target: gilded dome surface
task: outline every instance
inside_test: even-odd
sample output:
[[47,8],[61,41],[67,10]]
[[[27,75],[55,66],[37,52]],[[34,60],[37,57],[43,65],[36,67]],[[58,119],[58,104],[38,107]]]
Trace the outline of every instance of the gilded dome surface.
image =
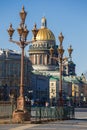
[[36,38],[36,40],[50,40],[55,41],[55,37],[51,30],[50,31],[47,27],[47,21],[45,17],[44,16],[41,20],[41,27],[38,32]]
[[55,37],[53,33],[47,28],[43,28],[39,29],[39,30],[37,34],[36,39],[37,40],[54,40],[55,42]]

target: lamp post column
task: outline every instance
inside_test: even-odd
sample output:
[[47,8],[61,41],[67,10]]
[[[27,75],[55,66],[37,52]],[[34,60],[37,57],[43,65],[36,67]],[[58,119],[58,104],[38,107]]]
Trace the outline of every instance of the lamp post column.
[[63,106],[63,102],[62,91],[62,68],[63,56],[64,50],[62,44],[64,37],[61,32],[59,36],[59,38],[58,36],[60,43],[60,44],[58,48],[58,52],[60,65],[60,74],[59,87],[59,106]]
[[25,109],[25,103],[24,90],[24,44],[23,46],[21,41],[21,69],[20,82],[20,88],[19,92],[20,90],[19,97],[17,99],[17,110],[21,110],[24,111]]
[[59,106],[63,106],[62,91],[62,56],[60,59],[60,74],[59,87]]
[[24,46],[22,46],[21,49],[22,49],[21,60],[21,75],[20,84],[21,82],[20,87],[20,96],[23,97],[24,91]]

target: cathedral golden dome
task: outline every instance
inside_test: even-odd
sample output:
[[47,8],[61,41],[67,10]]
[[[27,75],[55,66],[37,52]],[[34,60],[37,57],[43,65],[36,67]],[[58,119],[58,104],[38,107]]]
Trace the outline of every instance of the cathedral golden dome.
[[55,40],[55,36],[54,35],[49,29],[45,28],[41,28],[41,30],[40,28],[37,34],[36,39],[37,40]]
[[50,40],[55,41],[55,37],[51,30],[50,31],[47,27],[47,22],[45,17],[43,17],[41,21],[41,25],[42,24],[40,29],[39,30],[36,37],[36,40]]

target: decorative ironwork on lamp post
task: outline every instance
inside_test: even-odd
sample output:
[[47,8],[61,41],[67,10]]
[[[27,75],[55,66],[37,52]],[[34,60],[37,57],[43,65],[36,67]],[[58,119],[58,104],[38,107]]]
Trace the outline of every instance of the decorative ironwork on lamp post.
[[[53,57],[54,50],[51,46],[50,50],[50,54],[52,59],[59,61],[59,72],[60,76],[59,85],[59,106],[63,106],[63,101],[62,88],[62,76],[63,68],[63,64],[64,60],[66,60],[66,56],[64,59],[63,57],[64,51],[62,43],[64,39],[64,37],[61,32],[60,35],[58,37],[60,43],[58,47],[58,51],[57,49],[58,53],[58,57]],[[71,55],[73,50],[71,44],[70,47],[68,49],[69,57],[67,59],[70,58],[71,60]]]
[[[25,26],[25,21],[27,14],[27,13],[24,8],[24,7],[23,5],[22,10],[20,13],[21,22],[19,27],[18,27],[17,31],[19,35],[19,41],[16,41],[12,40],[12,37],[15,30],[12,28],[12,24],[10,24],[10,26],[8,30],[7,30],[10,37],[10,42],[16,43],[21,49],[21,69],[20,84],[20,94],[17,100],[17,109],[16,114],[18,112],[19,114],[19,111],[26,113],[25,112],[25,105],[24,90],[24,48],[29,44],[35,41],[36,40],[36,36],[38,31],[36,27],[36,24],[33,30],[32,31],[34,36],[34,40],[32,41],[27,41],[27,37],[29,32],[26,25]],[[25,119],[24,117],[22,117],[26,120],[26,116]],[[21,114],[24,116],[26,115],[23,115],[23,113]]]

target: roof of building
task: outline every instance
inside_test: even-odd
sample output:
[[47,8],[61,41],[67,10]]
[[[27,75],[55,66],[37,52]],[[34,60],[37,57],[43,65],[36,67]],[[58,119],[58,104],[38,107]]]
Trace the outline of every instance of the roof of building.
[[64,80],[70,82],[77,84],[79,84],[80,83],[77,77],[75,76],[66,76],[65,75]]
[[[81,80],[76,76],[62,76],[63,81],[68,82],[75,83],[73,84],[85,83],[86,85],[87,82],[86,81],[84,82]],[[58,76],[50,76],[50,80],[59,80],[61,78]]]
[[50,76],[50,80],[59,80],[59,76]]
[[4,54],[6,52],[10,54],[15,54],[13,55],[17,54],[20,55],[21,53],[19,51],[7,49],[2,49],[1,47],[0,51],[0,55]]
[[[20,59],[21,57],[21,52],[15,50],[7,49],[0,49],[0,59],[4,58],[8,58],[15,59],[13,58]],[[29,59],[26,54],[25,55],[26,59]]]

